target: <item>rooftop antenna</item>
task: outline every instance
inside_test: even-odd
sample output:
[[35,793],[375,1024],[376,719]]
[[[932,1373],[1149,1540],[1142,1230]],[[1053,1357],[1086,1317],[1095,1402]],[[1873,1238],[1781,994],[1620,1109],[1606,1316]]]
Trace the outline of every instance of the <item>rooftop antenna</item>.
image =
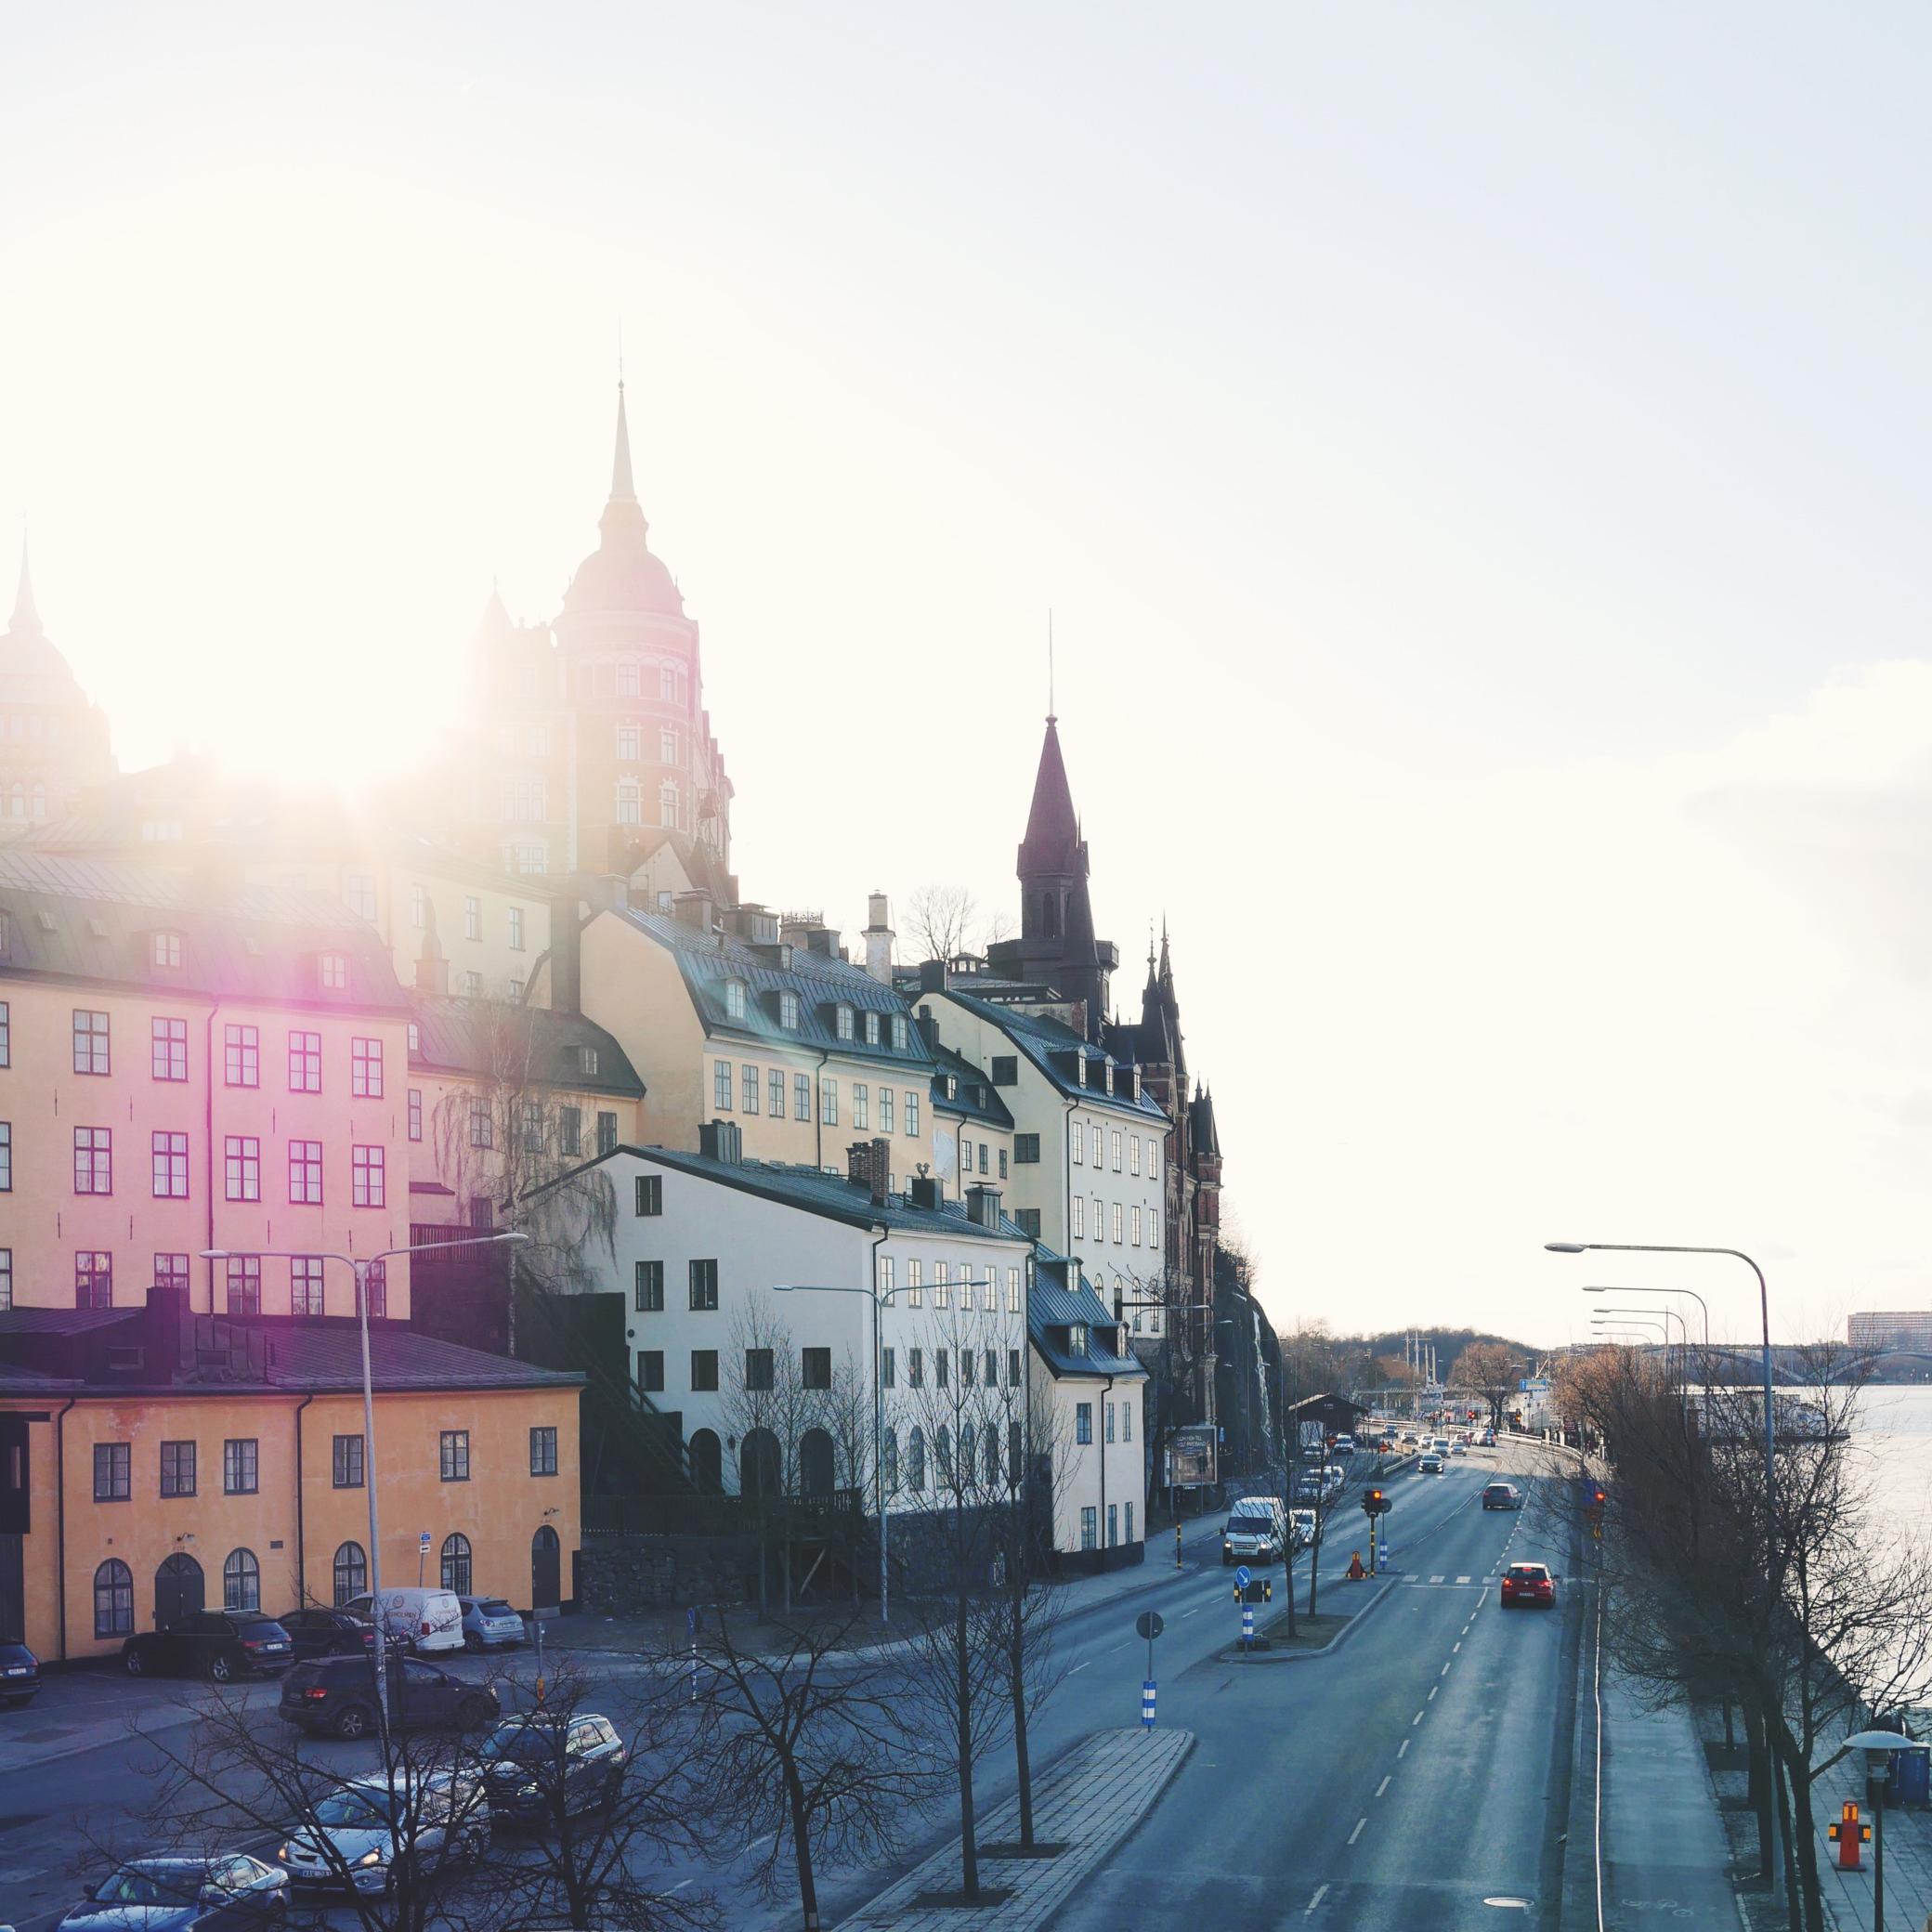
[[619,385],[620,392],[624,385],[623,321],[620,312],[618,321],[618,345]]
[[1054,686],[1054,646],[1052,612],[1051,607],[1048,613],[1048,624],[1050,701],[1047,722],[1051,724],[1057,723]]

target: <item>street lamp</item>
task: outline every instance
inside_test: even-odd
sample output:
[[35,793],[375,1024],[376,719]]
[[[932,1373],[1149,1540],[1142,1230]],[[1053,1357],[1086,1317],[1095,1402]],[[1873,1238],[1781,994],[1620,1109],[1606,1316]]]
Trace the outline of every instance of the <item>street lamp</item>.
[[381,1599],[379,1516],[369,1326],[369,1273],[375,1264],[389,1259],[498,1244],[529,1242],[529,1236],[519,1231],[507,1231],[463,1239],[393,1248],[360,1258],[342,1253],[284,1250],[213,1248],[200,1251],[200,1258],[221,1261],[243,1254],[253,1259],[314,1259],[337,1261],[348,1266],[354,1274],[360,1344],[364,1418],[364,1469],[370,1544],[370,1586],[372,1598],[378,1717],[383,1730],[382,1744],[386,1763],[389,1685],[385,1664],[385,1629]]
[[1678,1286],[1616,1285],[1582,1285],[1581,1292],[1592,1294],[1658,1293],[1669,1295],[1685,1295],[1697,1301],[1703,1313],[1704,1338],[1706,1357],[1710,1350],[1709,1310],[1704,1299],[1694,1290]]
[[[1874,1729],[1859,1732],[1845,1741],[1847,1750],[1862,1750],[1865,1755],[1868,1787],[1873,1783],[1883,1785],[1890,1781],[1892,1755],[1905,1749],[1927,1749],[1925,1745],[1912,1743],[1899,1732]],[[1883,1932],[1883,1838],[1884,1794],[1882,1789],[1873,1807],[1873,1932]]]
[[879,1588],[881,1625],[889,1625],[888,1520],[882,1456],[882,1403],[881,1334],[881,1309],[884,1301],[894,1299],[901,1290],[896,1287],[883,1292],[849,1284],[773,1284],[773,1292],[838,1292],[863,1296],[872,1304],[873,1373],[875,1421],[874,1435],[874,1469],[880,1529]]

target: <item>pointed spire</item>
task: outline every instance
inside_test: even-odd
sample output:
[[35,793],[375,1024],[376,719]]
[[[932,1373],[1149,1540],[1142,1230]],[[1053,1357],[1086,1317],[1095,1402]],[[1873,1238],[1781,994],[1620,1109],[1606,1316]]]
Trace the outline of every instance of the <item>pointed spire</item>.
[[1057,720],[1049,716],[1026,828],[1020,853],[1020,871],[1023,877],[1034,872],[1064,872],[1073,869],[1080,834],[1057,732]]
[[9,624],[10,633],[17,636],[36,636],[41,634],[41,621],[34,605],[26,537],[22,535],[20,565],[16,600]]
[[1170,959],[1167,923],[1163,916],[1161,934],[1159,960],[1159,976],[1162,982],[1171,984],[1173,977]]
[[623,381],[620,376],[618,385],[619,403],[610,497],[613,502],[636,503],[633,475],[630,443],[627,424]]

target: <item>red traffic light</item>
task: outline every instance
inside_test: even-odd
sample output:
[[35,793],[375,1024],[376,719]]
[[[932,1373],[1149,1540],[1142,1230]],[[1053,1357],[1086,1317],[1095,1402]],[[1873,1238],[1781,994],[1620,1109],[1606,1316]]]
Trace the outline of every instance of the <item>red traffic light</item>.
[[1593,1490],[1593,1501],[1597,1507],[1601,1508],[1607,1500],[1606,1491],[1599,1487]]

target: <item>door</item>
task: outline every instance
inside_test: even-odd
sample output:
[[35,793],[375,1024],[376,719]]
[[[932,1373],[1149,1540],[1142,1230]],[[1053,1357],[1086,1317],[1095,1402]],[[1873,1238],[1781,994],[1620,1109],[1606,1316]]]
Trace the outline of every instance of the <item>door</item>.
[[538,1611],[558,1608],[560,1601],[560,1541],[555,1531],[546,1523],[536,1531],[532,1544],[532,1608]]
[[166,1557],[156,1570],[155,1586],[154,1626],[157,1631],[180,1627],[187,1619],[202,1612],[204,1606],[204,1577],[200,1564],[191,1557],[178,1551]]
[[0,1532],[0,1639],[24,1640],[24,1581],[22,1535],[10,1532]]

